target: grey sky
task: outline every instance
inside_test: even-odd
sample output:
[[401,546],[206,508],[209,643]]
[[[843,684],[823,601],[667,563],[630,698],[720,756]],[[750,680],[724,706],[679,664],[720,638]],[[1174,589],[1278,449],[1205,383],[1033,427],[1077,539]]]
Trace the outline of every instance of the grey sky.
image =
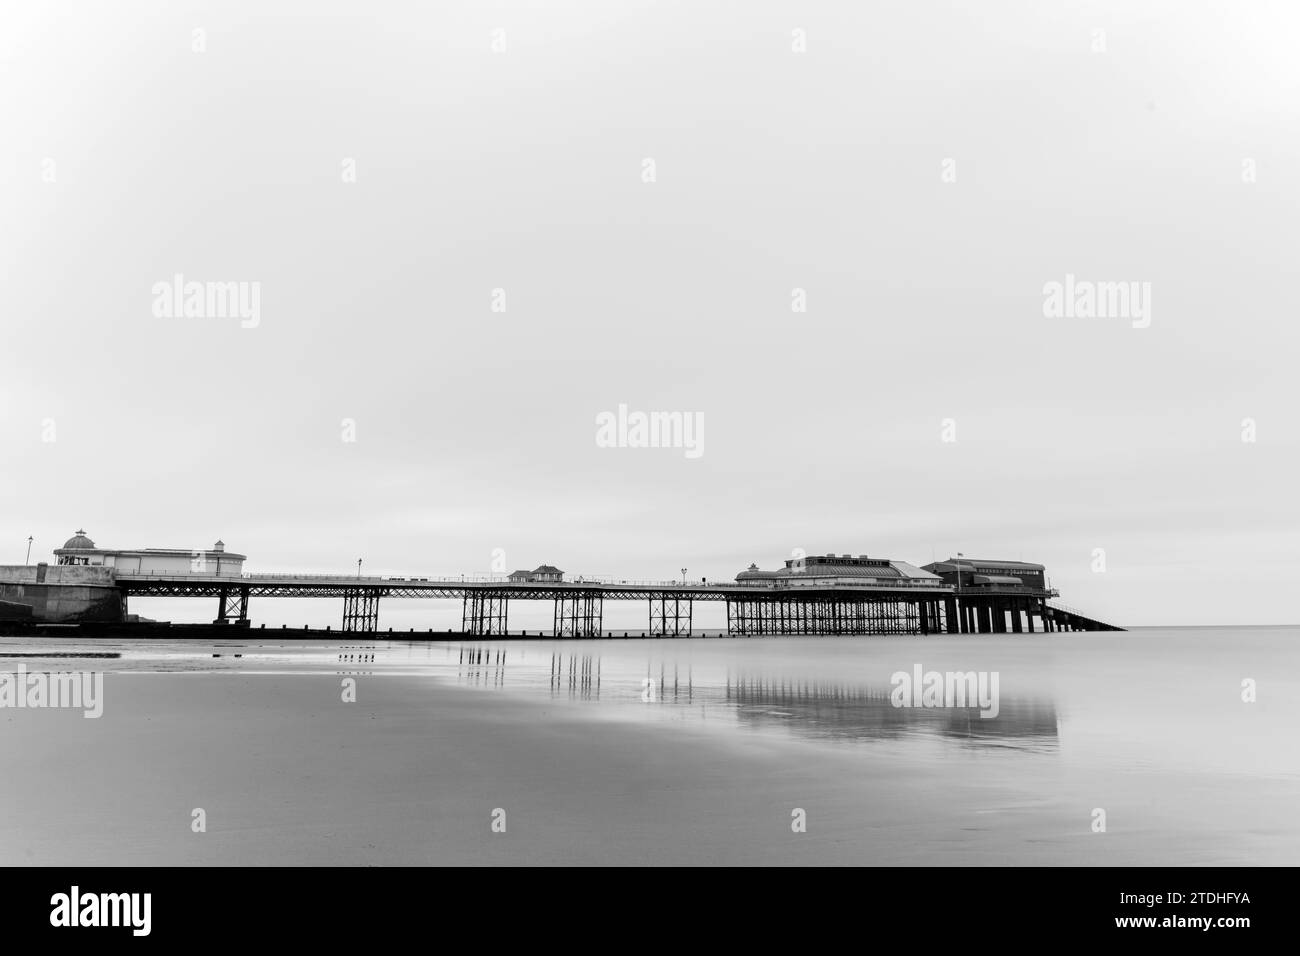
[[[37,560],[83,525],[102,547],[202,547],[221,537],[256,570],[333,570],[486,572],[497,547],[511,569],[549,562],[576,573],[727,578],[750,562],[774,567],[796,548],[890,556],[921,563],[953,553],[1043,561],[1066,603],[1120,624],[1295,621],[1297,408],[1300,296],[1293,278],[1300,152],[1300,9],[1290,3],[955,4],[745,3],[462,3],[164,4],[117,4],[7,4],[0,16],[0,398],[0,563],[21,561],[29,533]],[[260,324],[242,329],[238,318],[156,318],[151,287],[179,272],[189,280],[261,282]],[[704,415],[704,453],[596,446],[595,417],[619,406]],[[1151,283],[1151,321],[1044,317],[1044,285],[1070,274],[1081,280]],[[793,288],[806,289],[807,312],[791,312]],[[792,30],[806,30],[807,53],[792,52]],[[342,419],[355,420],[356,442],[341,440]]]

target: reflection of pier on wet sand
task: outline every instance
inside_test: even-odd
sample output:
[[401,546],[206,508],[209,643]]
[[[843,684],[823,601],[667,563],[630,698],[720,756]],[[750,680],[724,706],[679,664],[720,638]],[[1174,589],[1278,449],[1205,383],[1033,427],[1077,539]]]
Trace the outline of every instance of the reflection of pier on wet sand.
[[[741,723],[759,727],[781,727],[791,732],[812,737],[856,739],[884,739],[916,734],[930,734],[982,744],[1020,746],[1054,746],[1059,732],[1054,702],[1048,698],[998,695],[996,717],[983,717],[974,701],[970,707],[898,707],[891,701],[892,686],[784,678],[775,680],[758,675],[727,676],[716,684],[700,678],[690,666],[659,661],[639,673],[603,674],[607,699],[629,702],[639,698],[643,704],[711,705],[734,712]],[[602,691],[601,654],[550,653],[545,679],[551,696],[598,702]],[[510,651],[504,647],[465,644],[459,651],[458,681],[478,687],[505,687]]]
[[789,727],[792,731],[817,736],[851,738],[889,738],[920,732],[994,743],[1001,738],[1032,738],[1039,742],[1055,742],[1057,735],[1057,714],[1051,700],[1000,696],[997,717],[982,718],[977,707],[896,707],[891,700],[891,688],[828,682],[787,680],[768,681],[760,677],[729,678],[726,687],[726,701],[736,705],[741,721],[757,724],[777,724]]

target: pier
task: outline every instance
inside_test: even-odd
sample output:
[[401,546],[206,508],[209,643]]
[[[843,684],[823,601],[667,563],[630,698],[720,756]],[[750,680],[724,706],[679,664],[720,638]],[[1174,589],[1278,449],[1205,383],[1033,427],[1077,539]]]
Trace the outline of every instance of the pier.
[[237,579],[181,573],[163,575],[118,573],[117,585],[123,596],[207,598],[217,602],[217,620],[246,625],[252,599],[307,597],[342,599],[342,630],[347,633],[376,633],[380,600],[439,599],[462,601],[462,633],[467,636],[507,637],[510,605],[520,601],[546,601],[554,604],[553,637],[592,638],[604,636],[603,609],[605,601],[641,601],[647,605],[647,634],[659,637],[692,637],[693,609],[696,602],[726,602],[728,635],[747,636],[987,634],[1101,630],[1121,630],[1050,602],[1057,593],[1049,590],[960,588],[942,584],[926,586],[774,586],[740,583],[509,583],[504,580],[414,580],[402,578],[280,574],[249,574]]
[[245,556],[227,551],[220,540],[210,550],[146,549],[123,551],[100,549],[81,531],[55,553],[59,564],[0,568],[0,619],[37,624],[128,622],[132,598],[196,598],[215,602],[215,623],[248,627],[253,601],[294,598],[333,598],[342,601],[342,634],[378,635],[380,603],[395,600],[452,600],[461,602],[463,636],[509,638],[509,610],[520,601],[548,601],[553,607],[551,636],[583,640],[605,636],[604,607],[607,601],[644,602],[647,637],[692,637],[698,602],[724,602],[728,637],[847,635],[955,635],[1122,630],[1058,603],[1041,564],[953,557],[921,568],[900,560],[845,553],[788,558],[783,568],[767,572],[752,564],[729,581],[634,581],[582,576],[572,580],[552,564],[509,574],[407,577],[348,574],[250,573],[243,568]]

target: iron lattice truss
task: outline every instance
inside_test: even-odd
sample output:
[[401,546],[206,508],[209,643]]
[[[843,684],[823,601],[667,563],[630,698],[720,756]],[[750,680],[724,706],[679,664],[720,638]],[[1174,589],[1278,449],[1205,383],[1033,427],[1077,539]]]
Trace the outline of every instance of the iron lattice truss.
[[344,593],[343,632],[374,633],[378,628],[378,613],[379,597],[378,593],[365,589],[358,588]]
[[603,602],[600,592],[579,594],[569,594],[555,600],[554,626],[553,633],[555,637],[597,637],[601,635],[603,623]]
[[[475,594],[500,596],[515,600],[558,600],[581,596],[598,597],[602,600],[626,600],[733,601],[778,596],[797,596],[787,592],[735,585],[702,585],[657,586],[606,584],[516,584],[439,581],[429,582],[338,578],[322,580],[286,578],[269,580],[257,578],[230,578],[160,577],[118,577],[117,586],[130,596],[177,597],[218,597],[223,590],[244,589],[251,597],[343,597],[350,592],[365,590],[382,597],[410,599],[463,599]],[[817,594],[834,594],[838,600],[869,600],[888,597],[904,600],[920,600],[952,594],[949,588],[899,590],[877,587],[818,590]]]
[[[807,592],[744,586],[708,585],[649,586],[609,584],[516,584],[438,581],[434,582],[336,578],[327,580],[238,578],[230,579],[183,577],[118,577],[117,587],[129,596],[176,597],[217,597],[224,591],[241,589],[254,597],[340,597],[357,590],[373,591],[377,596],[410,599],[461,599],[476,594],[493,594],[515,600],[555,600],[585,595],[598,596],[603,600],[628,600],[732,601],[776,597],[796,597]],[[879,587],[817,589],[815,595],[834,595],[837,600],[870,600],[885,598],[916,601],[953,595],[952,589],[947,587],[896,589]],[[1039,596],[1026,591],[1018,596]]]
[[895,599],[853,600],[841,596],[789,595],[728,602],[728,633],[739,636],[774,635],[860,635],[923,634],[940,630],[939,602]]
[[692,628],[692,599],[688,596],[684,598],[677,596],[661,596],[649,600],[649,635],[654,636],[690,636]]
[[508,596],[500,591],[476,591],[463,597],[463,612],[462,625],[463,633],[477,635],[507,635],[508,605]]
[[226,586],[218,589],[217,593],[218,601],[218,609],[217,622],[225,622],[233,620],[246,621],[248,616],[248,603],[250,595],[250,588],[240,586]]

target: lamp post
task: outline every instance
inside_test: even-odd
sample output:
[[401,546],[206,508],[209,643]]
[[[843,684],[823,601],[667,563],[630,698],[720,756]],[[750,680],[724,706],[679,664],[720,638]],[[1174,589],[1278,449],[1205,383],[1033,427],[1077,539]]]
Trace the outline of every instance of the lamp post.
[[686,583],[686,577],[688,569],[683,567],[681,570],[682,578],[682,582],[684,586]]
[[25,565],[28,565],[30,562],[30,554],[33,538],[30,534],[27,540],[27,552],[25,560]]
[[361,571],[362,559],[358,557],[357,562],[357,576],[359,580],[361,576]]

